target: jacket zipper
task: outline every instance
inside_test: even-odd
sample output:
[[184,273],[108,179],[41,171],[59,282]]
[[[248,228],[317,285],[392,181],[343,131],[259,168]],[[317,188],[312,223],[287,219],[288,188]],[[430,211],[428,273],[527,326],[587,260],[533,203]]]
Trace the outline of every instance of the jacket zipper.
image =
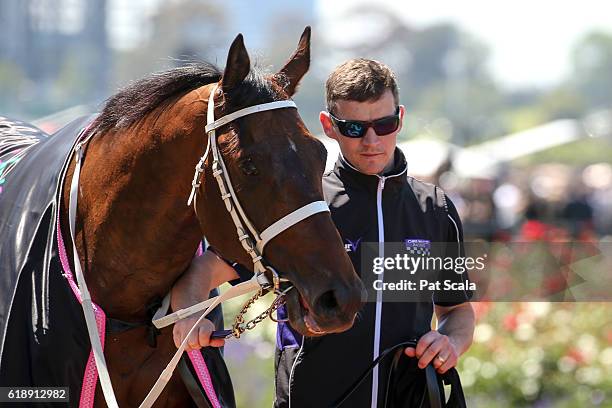
[[[384,228],[384,222],[382,206],[382,195],[384,188],[386,177],[382,176],[378,176],[379,178],[377,193],[377,211],[378,233],[378,256],[383,259],[384,255],[384,243],[385,239]],[[380,338],[382,311],[382,291],[378,291],[376,299],[375,324],[374,338],[373,361],[380,355]],[[377,408],[378,390],[378,365],[373,370],[372,391],[371,408]],[[379,277],[380,281],[384,281],[384,272]]]
[[[385,184],[386,179],[401,176],[408,171],[406,165],[401,172],[386,176],[377,175],[378,179],[377,198],[377,215],[378,229],[379,257],[384,257],[384,221],[382,207],[382,194]],[[373,361],[380,355],[380,341],[382,313],[382,292],[377,293],[375,320],[374,344],[373,351]],[[372,391],[371,408],[377,408],[378,388],[378,365],[373,369]],[[354,167],[340,154],[341,160],[350,168],[357,172],[360,172]],[[380,280],[384,282],[384,272],[379,276]]]

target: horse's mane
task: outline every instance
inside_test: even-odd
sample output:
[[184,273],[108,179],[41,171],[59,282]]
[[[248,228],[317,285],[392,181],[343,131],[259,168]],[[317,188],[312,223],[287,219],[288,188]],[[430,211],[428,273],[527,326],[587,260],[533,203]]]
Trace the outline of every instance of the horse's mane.
[[[122,89],[116,94],[107,100],[102,111],[93,124],[93,129],[99,132],[104,132],[114,129],[126,128],[139,121],[159,107],[173,103],[179,97],[190,91],[207,84],[219,81],[223,73],[213,64],[206,62],[195,62],[184,66],[155,73],[134,82]],[[253,69],[239,87],[231,92],[228,97],[232,102],[232,106],[242,107],[257,103],[269,102],[280,99],[278,87],[273,87],[272,83],[257,69]]]

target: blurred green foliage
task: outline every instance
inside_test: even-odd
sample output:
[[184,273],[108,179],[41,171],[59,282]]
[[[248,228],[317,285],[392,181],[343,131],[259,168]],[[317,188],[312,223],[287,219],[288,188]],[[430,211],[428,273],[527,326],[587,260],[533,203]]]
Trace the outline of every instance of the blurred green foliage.
[[[458,367],[469,407],[485,407],[507,408],[525,407],[553,407],[557,408],[612,407],[612,303],[557,303],[541,302],[519,303],[480,303],[473,303],[478,319],[473,344],[469,351],[461,357]],[[239,406],[270,407],[273,399],[274,385],[273,369],[274,327],[270,321],[266,322],[239,340],[228,340],[225,353],[227,363],[231,373]],[[237,307],[225,308],[227,318],[232,319]]]
[[474,407],[561,407],[612,406],[612,303],[557,303],[538,302],[534,303],[475,303],[478,318],[473,347],[461,359],[458,367],[466,394]]

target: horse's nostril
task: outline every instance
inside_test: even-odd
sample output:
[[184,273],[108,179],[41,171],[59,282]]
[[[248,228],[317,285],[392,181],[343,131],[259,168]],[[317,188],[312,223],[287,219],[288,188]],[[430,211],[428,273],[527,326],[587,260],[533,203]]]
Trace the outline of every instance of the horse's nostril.
[[317,305],[319,310],[327,314],[334,313],[337,309],[339,305],[334,290],[329,290],[318,297],[317,301]]

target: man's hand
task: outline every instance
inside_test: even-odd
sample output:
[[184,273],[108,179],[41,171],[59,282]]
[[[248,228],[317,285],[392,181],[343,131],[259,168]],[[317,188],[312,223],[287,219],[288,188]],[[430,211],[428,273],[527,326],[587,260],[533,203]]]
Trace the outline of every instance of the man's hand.
[[420,338],[417,344],[416,349],[408,346],[405,350],[405,354],[410,357],[416,357],[419,359],[418,364],[419,368],[423,369],[433,361],[433,365],[438,373],[442,374],[451,368],[456,366],[459,355],[457,348],[449,337],[440,333],[436,330],[432,330]]
[[[210,339],[210,335],[215,329],[214,324],[208,319],[204,318],[193,331],[189,337],[185,351],[191,351],[210,346],[215,347],[220,347],[224,345],[224,339]],[[200,316],[194,315],[179,321],[174,325],[173,332],[173,337],[175,345],[178,348]]]
[[[238,276],[234,269],[210,251],[206,251],[202,256],[195,258],[187,269],[174,285],[171,291],[171,309],[175,311],[188,307],[207,299],[211,290],[223,283],[237,278]],[[211,332],[215,329],[213,323],[207,319],[203,319],[189,337],[188,344],[185,350],[189,351],[208,346],[218,347],[224,345],[224,339],[210,339]],[[178,348],[201,314],[197,314],[176,322],[173,328],[173,337],[176,347]]]
[[451,368],[456,366],[459,356],[466,352],[470,346],[472,342],[475,324],[475,317],[473,309],[470,302],[464,303],[452,306],[445,306],[435,305],[435,312],[438,319],[438,330],[432,330],[420,338],[416,348],[409,347],[405,349],[405,354],[410,357],[415,357],[419,358],[418,366],[423,369],[433,360],[433,365],[438,373],[443,374]]

